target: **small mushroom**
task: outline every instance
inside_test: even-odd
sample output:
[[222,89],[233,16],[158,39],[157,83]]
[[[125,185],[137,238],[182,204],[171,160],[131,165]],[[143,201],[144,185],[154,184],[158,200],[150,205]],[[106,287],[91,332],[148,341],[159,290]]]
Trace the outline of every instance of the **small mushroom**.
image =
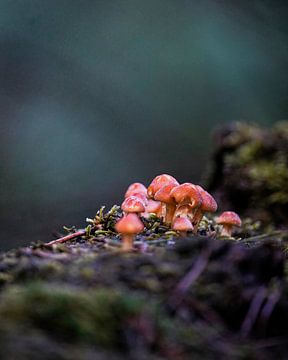
[[128,197],[133,196],[139,198],[144,204],[146,206],[148,202],[148,197],[147,199],[146,193],[140,192],[141,193],[134,192],[132,193],[127,197],[126,198],[128,198]]
[[143,217],[148,218],[151,213],[153,213],[158,217],[160,218],[161,216],[162,210],[161,212],[162,207],[160,202],[159,201],[155,201],[151,199],[148,199],[147,204],[145,207],[145,212],[141,214]]
[[195,205],[199,206],[202,202],[202,199],[198,189],[197,189],[196,185],[189,183],[184,183],[174,188],[173,188],[171,192],[173,197],[179,206],[181,206],[187,204]]
[[170,175],[166,174],[161,174],[163,175],[159,175],[154,178],[151,183],[147,189],[147,194],[149,199],[150,198],[154,199],[154,196],[155,194],[158,190],[166,185],[173,183],[174,184],[179,185],[179,184],[175,178]]
[[154,196],[154,199],[161,202],[163,204],[162,209],[163,210],[162,215],[164,219],[164,223],[169,226],[171,225],[174,215],[176,207],[176,203],[174,199],[171,195],[171,190],[177,186],[178,185],[174,183],[170,183],[170,184],[164,186],[157,191]]
[[204,214],[204,213],[208,212],[213,213],[217,211],[218,206],[216,201],[213,197],[213,196],[203,189],[200,185],[196,185],[197,188],[202,198],[202,202],[201,206],[199,206],[194,214],[193,221],[194,228],[196,228],[197,229],[200,222]]
[[183,237],[187,236],[187,231],[191,231],[193,230],[193,226],[191,222],[187,216],[183,217],[178,217],[174,218],[172,226],[172,228],[175,232],[176,231]]
[[[177,204],[177,205],[174,217],[178,217],[177,216],[182,214],[184,204],[185,205],[190,205],[190,211],[189,216],[192,222],[193,222],[194,213],[195,213],[197,209],[201,206],[202,202],[202,198],[200,193],[196,186],[196,185],[189,183],[184,183],[172,189],[171,194]],[[187,208],[184,209],[187,210]]]
[[118,221],[115,226],[116,231],[121,234],[122,242],[122,250],[124,251],[128,251],[132,250],[133,246],[133,242],[135,235],[136,235],[144,230],[144,226],[142,222],[139,218],[135,213],[129,213],[129,214],[125,216]]
[[124,212],[125,214],[130,213],[140,213],[145,211],[145,205],[143,201],[138,197],[134,196],[128,196],[123,202],[121,206],[121,208]]
[[233,226],[240,227],[242,223],[240,218],[237,213],[236,213],[232,211],[225,211],[217,218],[216,219],[216,223],[220,225],[222,225],[222,230],[220,235],[223,236],[231,237],[233,228]]
[[136,193],[142,193],[146,195],[147,193],[147,189],[142,183],[136,182],[137,183],[132,183],[128,188],[126,192],[124,197],[126,198]]

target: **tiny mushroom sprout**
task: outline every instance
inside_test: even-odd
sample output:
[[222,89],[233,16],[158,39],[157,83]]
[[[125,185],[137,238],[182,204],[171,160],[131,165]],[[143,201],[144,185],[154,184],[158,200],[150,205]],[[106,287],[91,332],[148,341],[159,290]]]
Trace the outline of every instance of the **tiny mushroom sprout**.
[[[194,184],[188,183],[184,183],[172,189],[171,194],[177,204],[177,205],[174,217],[181,215],[184,210],[184,214],[188,214],[187,213],[188,208],[190,210],[188,215],[191,219],[192,223],[195,211],[201,206],[202,202],[202,198],[200,193],[196,186]],[[191,206],[189,207],[185,206],[187,205]]]
[[217,211],[218,206],[216,201],[213,197],[213,196],[203,189],[200,185],[196,185],[197,188],[202,198],[202,202],[201,206],[199,206],[194,215],[193,222],[194,227],[197,229],[200,222],[204,214],[204,213],[208,212],[213,213]]
[[166,225],[170,226],[172,222],[176,208],[176,203],[174,199],[171,195],[171,190],[177,186],[178,185],[174,183],[170,183],[170,184],[164,186],[157,191],[154,196],[154,199],[161,202],[161,203],[165,204],[164,221]]
[[173,222],[172,227],[173,230],[179,232],[180,236],[186,237],[185,236],[187,235],[187,231],[191,231],[193,230],[193,226],[191,222],[187,216],[185,217],[178,217],[174,218]]
[[132,183],[128,188],[126,192],[124,197],[126,198],[132,195],[142,193],[146,196],[147,194],[147,189],[142,183],[136,182],[137,183]]
[[231,211],[225,211],[217,218],[216,219],[216,223],[223,226],[222,227],[221,236],[224,236],[231,237],[233,228],[233,226],[240,227],[242,223],[240,217],[235,212]]
[[144,230],[144,226],[142,222],[139,218],[135,213],[129,213],[129,214],[123,217],[116,223],[115,228],[117,232],[121,234],[122,240],[122,250],[124,251],[128,251],[132,250],[133,246],[133,242],[135,235],[136,235]]
[[123,202],[121,206],[121,208],[125,214],[130,213],[141,213],[145,211],[145,205],[143,201],[139,198],[136,196],[128,196]]

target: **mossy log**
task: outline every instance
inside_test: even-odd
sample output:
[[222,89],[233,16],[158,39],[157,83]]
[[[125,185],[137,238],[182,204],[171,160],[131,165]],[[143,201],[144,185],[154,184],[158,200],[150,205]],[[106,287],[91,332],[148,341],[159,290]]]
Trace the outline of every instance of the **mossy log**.
[[287,229],[288,177],[287,147],[288,131],[287,124],[281,123],[270,131],[243,124],[236,124],[218,133],[218,144],[210,177],[210,190],[214,191],[222,210],[237,210],[242,217],[242,228],[233,232],[233,238],[222,238],[214,218],[204,217],[196,233],[182,238],[168,228],[155,215],[143,220],[146,229],[135,238],[133,252],[120,251],[121,240],[115,229],[115,222],[123,215],[117,205],[106,213],[102,207],[93,219],[87,219],[89,224],[86,229],[66,228],[68,236],[52,245],[39,243],[0,254],[0,359],[7,360],[61,359],[65,360],[98,359],[213,359],[288,359],[288,233]]

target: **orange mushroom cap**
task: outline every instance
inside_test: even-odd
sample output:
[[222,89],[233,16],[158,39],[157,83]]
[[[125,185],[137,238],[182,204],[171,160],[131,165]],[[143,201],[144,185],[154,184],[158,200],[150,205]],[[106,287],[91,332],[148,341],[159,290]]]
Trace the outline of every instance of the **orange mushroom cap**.
[[170,175],[166,174],[162,174],[155,177],[149,186],[147,190],[147,194],[149,198],[153,198],[156,192],[161,188],[171,183],[178,185],[180,185],[179,184],[175,178]]
[[173,222],[172,229],[176,231],[191,231],[193,230],[193,226],[189,219],[186,217],[176,217]]
[[124,197],[126,198],[134,194],[135,193],[144,193],[146,196],[147,190],[147,189],[142,183],[136,182],[137,183],[132,183],[128,188],[126,192]]
[[131,213],[137,213],[144,212],[145,210],[145,205],[143,201],[139,198],[135,196],[128,196],[123,202],[121,206],[121,208],[124,212]]
[[171,195],[171,190],[177,186],[179,186],[178,185],[174,183],[170,183],[170,184],[164,186],[157,191],[154,195],[154,199],[161,202],[169,204],[175,204],[175,200],[174,199]]
[[155,201],[151,199],[148,199],[148,201],[147,205],[145,209],[145,212],[158,214],[158,213],[161,209],[161,203],[159,201]]
[[216,223],[222,225],[231,225],[240,227],[242,223],[240,218],[237,213],[236,213],[232,211],[225,211],[217,218],[216,219]]
[[133,196],[138,198],[143,202],[146,207],[148,200],[148,199],[146,195],[146,193],[140,193],[135,192],[131,193],[129,197]]
[[184,183],[180,185],[171,190],[171,195],[178,204],[191,204],[192,208],[199,207],[202,203],[202,199],[201,195],[199,191],[195,185],[190,183]]
[[196,186],[199,191],[202,198],[201,210],[204,212],[216,212],[218,207],[216,200],[213,197],[213,196],[203,189],[200,185],[196,185]]
[[144,230],[144,226],[142,222],[137,215],[133,213],[129,213],[129,214],[125,216],[118,221],[115,226],[115,228],[118,233],[125,234],[131,234],[129,235],[137,234],[143,231]]

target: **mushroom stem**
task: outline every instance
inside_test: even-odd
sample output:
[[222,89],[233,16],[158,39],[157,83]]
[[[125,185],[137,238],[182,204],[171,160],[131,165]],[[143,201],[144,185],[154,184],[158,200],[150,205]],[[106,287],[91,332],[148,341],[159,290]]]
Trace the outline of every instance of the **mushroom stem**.
[[176,208],[177,207],[173,204],[166,204],[166,212],[165,221],[163,222],[169,226],[170,226],[173,220]]
[[132,234],[122,234],[121,239],[122,237],[122,243],[121,250],[125,252],[127,251],[131,251],[133,249],[133,245],[134,235]]
[[232,235],[232,227],[233,227],[232,225],[224,224],[222,226],[221,236],[231,237]]
[[186,237],[187,235],[187,231],[177,231],[180,237]]
[[197,233],[198,227],[200,222],[203,217],[204,213],[199,207],[195,212],[194,215],[192,213],[191,222],[193,223],[194,229],[194,233]]
[[165,222],[167,210],[166,204],[162,202],[161,203],[161,210],[160,214],[161,212],[160,219],[161,217],[164,222]]
[[188,204],[186,203],[184,204],[178,204],[175,208],[173,219],[175,219],[177,217],[186,217],[188,216],[191,222],[192,215],[191,214],[193,209],[190,208],[192,207]]

